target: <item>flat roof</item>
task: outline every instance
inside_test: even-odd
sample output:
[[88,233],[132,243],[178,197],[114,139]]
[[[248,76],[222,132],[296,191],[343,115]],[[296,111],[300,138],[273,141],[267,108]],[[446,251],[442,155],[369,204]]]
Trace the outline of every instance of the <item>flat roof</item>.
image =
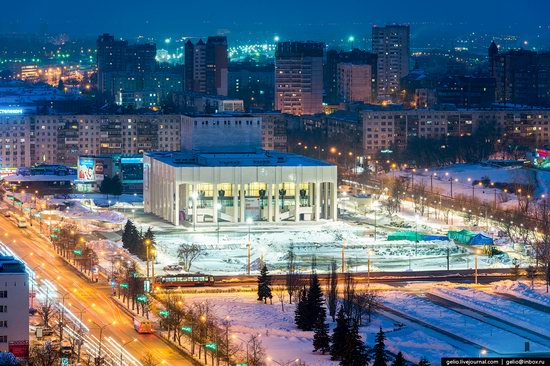
[[12,256],[0,256],[0,273],[26,273],[25,266],[21,261],[16,259]]
[[311,167],[316,166],[326,167],[335,165],[323,161],[295,154],[285,153],[275,151],[258,149],[253,151],[197,151],[151,152],[145,154],[151,158],[157,160],[174,167],[243,167],[266,166],[272,167],[283,166],[307,166]]

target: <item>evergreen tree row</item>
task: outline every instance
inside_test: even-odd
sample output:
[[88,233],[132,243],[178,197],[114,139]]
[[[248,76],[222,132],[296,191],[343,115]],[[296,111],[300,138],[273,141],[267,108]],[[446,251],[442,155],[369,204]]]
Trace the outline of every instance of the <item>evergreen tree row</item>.
[[123,248],[127,249],[130,253],[135,255],[139,257],[140,259],[145,260],[147,256],[147,245],[149,245],[150,249],[155,247],[156,243],[155,236],[150,226],[145,233],[143,233],[137,229],[137,228],[131,220],[127,220],[127,221],[123,230],[122,237]]

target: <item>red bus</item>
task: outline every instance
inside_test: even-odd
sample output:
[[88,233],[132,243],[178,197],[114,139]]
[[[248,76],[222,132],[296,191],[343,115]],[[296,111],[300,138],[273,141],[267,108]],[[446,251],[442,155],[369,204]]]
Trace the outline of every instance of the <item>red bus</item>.
[[153,326],[152,322],[150,320],[135,316],[133,320],[134,328],[138,333],[143,334],[149,334],[154,333]]
[[208,286],[212,286],[214,283],[214,277],[209,275],[201,274],[176,274],[170,275],[159,276],[155,278],[155,286],[168,288],[175,287],[189,287]]

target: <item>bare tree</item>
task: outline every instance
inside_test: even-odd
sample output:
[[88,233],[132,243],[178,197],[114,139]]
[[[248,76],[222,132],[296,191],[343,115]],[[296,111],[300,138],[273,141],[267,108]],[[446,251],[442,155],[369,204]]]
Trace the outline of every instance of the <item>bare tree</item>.
[[337,308],[338,296],[337,289],[338,283],[337,264],[335,260],[332,260],[329,269],[328,280],[326,286],[326,294],[327,294],[326,298],[327,308],[331,317],[333,322],[335,321],[336,312]]
[[149,352],[147,352],[140,360],[142,366],[155,366],[159,365],[159,363],[157,359]]
[[39,307],[38,310],[39,315],[41,316],[44,327],[49,327],[49,324],[53,317],[55,311],[55,307],[54,303],[50,300],[49,296],[46,296],[46,298]]
[[29,356],[29,364],[36,366],[54,366],[59,365],[59,356],[60,354],[58,350],[54,350],[51,342],[47,342],[44,346],[35,345],[30,349]]
[[260,339],[259,335],[254,334],[250,336],[248,343],[249,347],[248,352],[248,366],[266,366],[265,359],[265,350]]
[[286,282],[286,286],[287,292],[289,296],[289,303],[292,304],[293,297],[296,296],[297,292],[299,291],[300,285],[299,275],[296,268],[296,254],[295,256],[293,245],[291,244],[288,251],[287,256],[287,272],[285,278]]
[[285,286],[279,286],[275,288],[275,294],[281,304],[281,309],[283,313],[284,311],[284,303],[286,298],[287,292],[287,290]]
[[376,292],[370,290],[366,290],[368,291],[357,293],[355,296],[353,303],[353,319],[361,326],[363,318],[366,314],[368,317],[368,323],[370,323],[374,312],[380,305],[380,299]]
[[196,244],[192,244],[184,243],[179,246],[177,253],[177,256],[181,264],[186,272],[190,271],[193,261],[203,254],[203,248]]
[[343,306],[345,314],[348,318],[352,318],[353,314],[354,305],[356,294],[356,282],[351,273],[347,271],[344,276],[344,287]]

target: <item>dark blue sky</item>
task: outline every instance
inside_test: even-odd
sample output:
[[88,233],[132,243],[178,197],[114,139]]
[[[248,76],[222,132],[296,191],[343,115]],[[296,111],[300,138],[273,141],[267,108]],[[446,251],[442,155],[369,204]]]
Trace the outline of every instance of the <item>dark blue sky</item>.
[[[101,32],[109,32],[129,38],[139,35],[158,37],[171,36],[193,36],[226,32],[229,36],[241,40],[267,38],[278,32],[283,39],[314,38],[326,40],[353,34],[359,37],[368,37],[372,23],[403,22],[412,24],[414,31],[436,32],[446,28],[453,33],[464,32],[470,30],[480,32],[520,34],[524,36],[536,36],[537,32],[548,33],[550,24],[550,0],[405,0],[374,1],[370,0],[273,0],[209,0],[205,1],[179,0],[94,0],[88,1],[66,0],[27,0],[24,4],[14,1],[3,1],[0,17],[0,31],[34,32],[46,29],[51,32],[64,32],[74,35],[95,35]],[[453,26],[445,27],[450,22]]]

